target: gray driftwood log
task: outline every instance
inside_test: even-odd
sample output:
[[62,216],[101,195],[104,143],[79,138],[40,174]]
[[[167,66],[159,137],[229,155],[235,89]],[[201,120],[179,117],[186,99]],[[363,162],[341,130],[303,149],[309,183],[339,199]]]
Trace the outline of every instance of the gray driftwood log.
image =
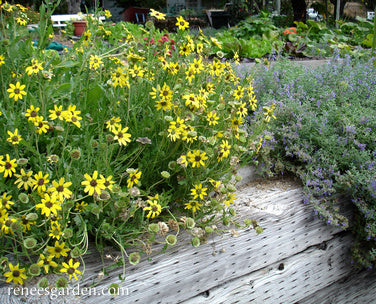
[[[325,303],[375,303],[374,296],[376,289],[376,275],[372,273],[354,271],[350,264],[349,249],[353,240],[351,234],[326,225],[313,217],[311,207],[302,203],[302,190],[299,184],[289,179],[283,180],[255,180],[251,170],[247,169],[241,174],[245,177],[237,193],[236,209],[240,219],[249,217],[257,220],[265,232],[257,235],[253,229],[240,230],[237,237],[230,233],[210,238],[207,243],[195,248],[188,244],[181,244],[162,254],[153,253],[149,259],[145,258],[136,266],[126,265],[126,278],[122,285],[122,294],[117,296],[69,293],[52,299],[50,295],[34,296],[16,296],[9,292],[9,286],[3,284],[0,290],[0,303],[55,303],[102,303],[188,303],[252,303],[281,304],[298,303],[304,304]],[[73,290],[79,286],[81,291],[88,287],[101,276],[101,262],[98,254],[94,252],[85,258],[86,266],[84,280],[72,285]],[[119,276],[123,270],[118,268],[113,270],[106,276],[95,287],[98,292],[112,283],[121,283]],[[341,204],[346,204],[346,198],[341,198]],[[112,251],[111,256],[120,255]]]

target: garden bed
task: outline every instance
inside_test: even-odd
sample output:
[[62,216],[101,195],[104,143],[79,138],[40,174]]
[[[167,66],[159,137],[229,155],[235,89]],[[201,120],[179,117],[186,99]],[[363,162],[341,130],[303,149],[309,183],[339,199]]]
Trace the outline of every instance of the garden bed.
[[[108,276],[102,276],[102,267],[98,253],[94,251],[85,257],[86,267],[84,279],[72,285],[71,294],[55,298],[54,303],[199,303],[210,301],[210,303],[294,303],[322,303],[322,289],[331,288],[331,301],[338,302],[336,297],[343,298],[348,289],[335,288],[339,286],[349,285],[348,278],[355,275],[350,263],[349,249],[353,240],[351,234],[327,225],[313,217],[311,207],[302,203],[302,190],[300,184],[292,178],[276,179],[256,179],[253,171],[248,168],[240,170],[243,177],[243,184],[237,192],[238,198],[234,206],[240,219],[247,216],[257,220],[264,229],[263,233],[257,235],[253,229],[229,231],[226,235],[209,238],[207,243],[195,248],[188,244],[184,244],[184,240],[168,251],[162,254],[156,251],[135,266],[126,266],[125,281],[121,283],[122,269],[118,268],[109,272]],[[123,293],[114,298],[108,295],[94,296],[87,295],[73,296],[73,291],[93,287],[93,282],[97,291],[105,289],[113,282],[121,285]],[[0,298],[0,303],[49,303],[49,296],[33,297],[8,296],[9,288],[2,286]],[[109,265],[122,254],[108,247],[104,254],[105,264]],[[359,290],[352,297],[359,300],[368,299],[368,293],[358,285]],[[375,289],[376,277],[371,275],[370,280],[363,280],[364,286]],[[346,203],[347,199],[343,196],[339,202]],[[361,273],[354,276],[364,278],[365,274]],[[312,301],[313,294],[316,300]]]
[[[373,94],[369,89],[376,79],[369,64],[357,65],[348,58],[339,64],[337,56],[321,69],[298,69],[288,61],[280,63],[262,59],[252,72],[242,64],[237,72],[231,63],[218,60],[232,53],[213,49],[222,45],[218,39],[197,32],[193,38],[188,32],[190,24],[181,17],[177,18],[177,34],[160,33],[150,21],[145,27],[120,23],[104,27],[96,22],[89,22],[86,34],[69,49],[59,53],[44,50],[53,37],[48,22],[54,7],[50,4],[45,15],[43,5],[37,35],[38,45],[31,48],[31,35],[11,13],[4,15],[9,26],[0,56],[4,101],[0,110],[1,132],[6,139],[1,146],[0,165],[2,192],[1,228],[2,252],[1,266],[2,280],[16,285],[3,285],[0,302],[123,303],[129,301],[143,303],[249,303],[284,303],[306,301],[313,293],[321,304],[324,289],[336,290],[335,284],[355,274],[350,262],[364,268],[372,268],[375,251],[369,252],[369,262],[358,253],[348,226],[365,245],[373,246],[376,233],[373,204],[376,186],[373,173],[375,152]],[[279,174],[285,178],[256,180],[252,169],[242,169],[243,183],[235,188],[239,161],[255,165],[270,176]],[[293,172],[302,183],[285,176]],[[250,56],[233,51],[234,58]],[[119,287],[117,298],[110,296],[109,288],[116,293]],[[217,58],[207,61],[207,57],[215,53]],[[7,13],[14,11],[4,4]]]

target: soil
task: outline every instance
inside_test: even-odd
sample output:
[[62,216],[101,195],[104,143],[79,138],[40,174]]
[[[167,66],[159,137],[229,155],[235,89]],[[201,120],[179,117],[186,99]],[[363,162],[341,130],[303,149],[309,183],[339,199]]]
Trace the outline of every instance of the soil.
[[74,44],[73,40],[69,39],[66,38],[59,34],[55,34],[53,40],[51,41],[59,43],[69,48],[72,48],[73,46],[73,42]]

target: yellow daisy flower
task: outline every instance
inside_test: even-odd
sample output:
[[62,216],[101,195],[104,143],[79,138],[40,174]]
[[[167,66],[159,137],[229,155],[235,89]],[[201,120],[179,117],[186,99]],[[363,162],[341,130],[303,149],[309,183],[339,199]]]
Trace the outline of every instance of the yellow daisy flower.
[[42,65],[43,63],[38,61],[38,60],[33,58],[31,61],[32,65],[27,67],[26,66],[25,72],[30,76],[34,74],[37,74],[40,73],[38,72],[43,70],[43,66]]
[[41,108],[37,107],[36,108],[32,105],[30,105],[30,108],[26,110],[25,117],[27,117],[29,122],[30,121],[35,122],[39,116],[38,117],[38,113],[40,109]]
[[89,62],[89,68],[93,70],[97,70],[99,68],[103,66],[103,62],[101,58],[97,55],[90,55]]
[[63,201],[64,199],[68,199],[71,197],[72,193],[68,188],[72,185],[72,182],[66,182],[64,177],[61,177],[58,182],[54,180],[52,182],[52,187],[47,190],[52,193],[57,195],[60,201]]
[[6,159],[4,160],[3,161],[3,156],[0,156],[0,173],[2,173],[4,172],[3,176],[5,177],[3,178],[12,177],[13,173],[15,173],[16,170],[15,169],[17,166],[16,159],[12,159],[12,161],[7,153],[6,155]]
[[10,272],[5,272],[4,275],[7,279],[6,278],[6,283],[9,283],[13,281],[16,285],[17,284],[23,285],[23,280],[24,280],[28,277],[23,273],[25,272],[25,268],[19,268],[19,264],[18,264],[14,266],[13,265],[12,263],[9,263],[8,266],[10,270]]
[[193,200],[189,201],[189,202],[185,204],[185,208],[183,209],[188,209],[193,211],[194,213],[199,210],[202,206],[202,204],[195,200]]
[[81,263],[77,262],[74,263],[72,258],[71,258],[68,263],[68,264],[64,262],[63,261],[62,266],[65,267],[61,269],[60,272],[65,273],[69,276],[69,280],[71,280],[72,276],[77,280],[78,280],[77,274],[80,275],[81,275],[81,271],[80,271],[77,269]]
[[49,116],[50,119],[53,120],[57,119],[62,120],[64,119],[62,115],[63,114],[62,105],[59,106],[55,105],[54,106],[54,110],[49,110],[49,111],[51,114]]
[[9,94],[9,98],[13,98],[16,102],[19,98],[21,101],[26,94],[26,93],[24,90],[26,86],[27,85],[21,85],[19,81],[16,81],[18,82],[14,85],[15,84],[9,84],[9,89],[8,87],[7,91]]
[[113,131],[114,135],[114,140],[117,140],[120,146],[124,145],[125,146],[130,142],[131,134],[127,132],[129,128],[127,127],[126,127],[122,129],[122,126],[120,125],[119,124],[118,128]]
[[157,200],[147,200],[147,202],[149,205],[148,207],[144,207],[143,209],[144,211],[148,211],[150,212],[146,215],[148,219],[149,218],[151,217],[152,219],[159,215],[161,212],[161,206],[158,202]]
[[0,54],[0,68],[4,63],[5,65],[5,59],[4,55]]
[[10,206],[15,204],[11,201],[12,197],[11,195],[8,195],[5,191],[0,199],[0,207],[1,207],[5,209],[10,209]]
[[129,178],[127,180],[127,188],[132,188],[134,184],[136,184],[138,183],[141,176],[142,172],[137,169],[136,170],[132,170],[129,174]]
[[41,199],[41,203],[35,205],[36,209],[41,209],[41,214],[47,216],[45,217],[50,217],[51,213],[52,214],[57,217],[57,212],[62,209],[60,200],[59,202],[58,200],[58,196],[56,195],[52,195],[50,196],[49,194],[45,193],[43,198]]
[[182,16],[180,16],[176,18],[177,20],[176,26],[180,29],[178,30],[183,30],[183,31],[189,27],[189,23],[188,22],[184,20]]
[[192,167],[196,167],[205,166],[205,165],[204,161],[208,159],[205,152],[201,152],[200,150],[192,150],[194,151],[189,151],[187,154],[188,160],[191,164],[192,162]]
[[194,199],[200,198],[201,200],[205,198],[203,197],[207,195],[207,188],[203,188],[201,183],[199,184],[194,185],[194,188],[191,189],[191,195],[193,198]]
[[150,9],[150,15],[151,17],[155,17],[158,20],[165,20],[165,18],[166,14],[164,14],[153,9]]
[[50,256],[52,255],[46,257],[44,254],[40,254],[40,258],[38,262],[37,263],[38,266],[44,269],[46,275],[47,274],[49,273],[50,266],[55,268],[56,267],[59,265],[54,261],[53,260],[54,256]]
[[48,180],[49,174],[42,175],[44,174],[40,171],[38,173],[34,175],[33,184],[33,190],[37,190],[39,192],[45,192],[47,188],[47,184],[49,183],[49,178]]
[[216,112],[214,111],[212,111],[207,114],[206,119],[209,123],[209,127],[210,126],[214,125],[213,126],[218,124],[219,117],[218,116]]
[[13,134],[12,132],[8,130],[7,132],[9,136],[9,138],[7,138],[7,140],[8,142],[14,144],[12,145],[16,145],[19,144],[22,139],[21,135],[18,134],[18,129],[16,128]]
[[33,171],[24,172],[26,171],[22,168],[21,167],[20,174],[14,174],[17,179],[17,180],[13,183],[17,185],[17,188],[19,188],[23,187],[25,189],[23,190],[28,190],[30,186],[30,189],[34,184],[34,182],[32,178]]
[[93,173],[93,176],[88,175],[90,174],[85,173],[84,176],[86,180],[81,182],[81,186],[82,185],[86,186],[84,190],[84,192],[90,194],[88,195],[92,195],[95,193],[99,196],[102,192],[106,187],[105,187],[103,179],[98,179],[98,172],[96,169]]
[[65,242],[64,242],[60,244],[59,241],[55,241],[55,242],[54,246],[47,246],[48,252],[50,255],[51,256],[57,258],[57,259],[61,257],[61,256],[65,257],[69,255],[68,254],[67,252],[71,250],[69,248],[65,248]]

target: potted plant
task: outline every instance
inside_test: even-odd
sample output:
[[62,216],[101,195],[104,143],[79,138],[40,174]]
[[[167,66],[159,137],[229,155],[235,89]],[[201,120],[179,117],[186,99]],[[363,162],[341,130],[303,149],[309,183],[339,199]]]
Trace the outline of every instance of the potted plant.
[[74,28],[74,35],[77,36],[82,36],[86,28],[88,20],[74,20],[72,21]]

